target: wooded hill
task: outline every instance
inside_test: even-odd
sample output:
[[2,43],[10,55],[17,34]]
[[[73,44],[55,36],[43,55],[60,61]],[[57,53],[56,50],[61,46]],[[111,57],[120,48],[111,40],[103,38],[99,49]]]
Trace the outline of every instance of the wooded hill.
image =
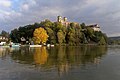
[[[89,44],[96,44],[103,45],[107,44],[107,37],[106,35],[101,32],[103,31],[94,31],[90,26],[86,26],[85,23],[80,24],[76,24],[73,22],[72,22],[68,25],[66,26],[62,24],[59,22],[51,22],[50,20],[47,20],[43,21],[39,23],[35,23],[33,24],[20,27],[17,29],[12,30],[10,34],[11,40],[14,42],[21,43],[21,37],[24,37],[27,42],[31,43],[33,40],[33,33],[35,29],[40,28],[40,27],[45,29],[49,37],[48,38],[47,43],[52,44],[69,45],[74,45]],[[26,44],[25,42],[24,44]]]

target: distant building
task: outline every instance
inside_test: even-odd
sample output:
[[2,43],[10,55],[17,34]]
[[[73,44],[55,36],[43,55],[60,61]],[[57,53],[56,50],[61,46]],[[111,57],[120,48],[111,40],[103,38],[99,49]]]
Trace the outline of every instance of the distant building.
[[5,42],[0,42],[0,46],[5,45],[7,43]]
[[8,41],[8,38],[1,35],[0,36],[0,41]]
[[66,17],[63,17],[63,18],[60,16],[57,17],[57,22],[59,22],[65,26],[67,26],[71,23],[68,22]]
[[25,44],[26,43],[26,39],[23,37],[21,37],[21,44]]
[[23,37],[21,37],[21,41],[23,41],[23,42],[27,40]]
[[5,45],[8,40],[8,38],[4,36],[0,35],[0,46]]
[[90,27],[95,31],[99,31],[97,32],[101,31],[99,25],[97,24],[93,25],[88,25],[88,27]]
[[[58,16],[57,18],[57,22],[58,22],[67,27],[72,23],[76,26],[80,24],[76,22],[69,22],[66,17],[64,17]],[[101,28],[97,25],[99,24],[94,24],[96,25],[88,25],[88,27],[91,27],[94,31],[98,31],[99,33],[100,29]]]
[[67,27],[69,25],[71,24],[69,23],[75,23],[73,24],[78,25],[78,23],[76,22],[69,22],[66,17],[63,17],[63,18],[60,16],[57,17],[57,22],[58,22]]

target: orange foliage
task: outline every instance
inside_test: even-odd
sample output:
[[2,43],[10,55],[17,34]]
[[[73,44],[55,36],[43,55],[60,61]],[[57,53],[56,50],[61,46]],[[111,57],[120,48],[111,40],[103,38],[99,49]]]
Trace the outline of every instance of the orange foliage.
[[43,28],[38,28],[36,29],[35,30],[33,34],[34,40],[35,45],[36,44],[38,44],[42,43],[43,44],[44,42],[45,44],[48,39],[48,36],[46,30]]

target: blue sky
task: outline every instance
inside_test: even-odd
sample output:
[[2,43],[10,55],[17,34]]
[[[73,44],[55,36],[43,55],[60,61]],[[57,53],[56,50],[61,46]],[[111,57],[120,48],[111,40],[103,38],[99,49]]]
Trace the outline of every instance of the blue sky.
[[35,22],[39,22],[47,18],[48,19],[49,19],[52,21],[56,21],[56,17],[59,15],[67,17],[69,21],[72,21],[81,23],[83,22],[87,24],[99,24],[101,28],[101,30],[109,36],[120,36],[120,0],[0,0],[0,31],[4,30],[9,31],[13,30],[14,28],[18,28],[19,26],[23,26],[29,24],[31,24]]

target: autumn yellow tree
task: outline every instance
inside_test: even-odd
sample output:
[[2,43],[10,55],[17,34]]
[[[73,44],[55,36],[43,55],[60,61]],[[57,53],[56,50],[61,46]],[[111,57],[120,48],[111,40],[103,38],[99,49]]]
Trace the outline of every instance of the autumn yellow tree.
[[33,34],[34,43],[37,44],[41,44],[46,43],[47,39],[48,41],[48,36],[46,30],[45,29],[40,27],[40,28],[35,29],[34,33]]

